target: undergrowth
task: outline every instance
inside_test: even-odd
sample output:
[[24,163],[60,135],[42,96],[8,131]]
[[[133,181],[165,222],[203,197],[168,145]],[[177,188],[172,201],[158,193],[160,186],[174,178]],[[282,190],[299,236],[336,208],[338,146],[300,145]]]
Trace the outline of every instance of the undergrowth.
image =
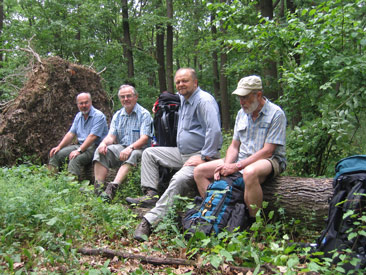
[[[334,264],[331,258],[315,256],[309,247],[301,247],[294,244],[299,241],[315,242],[318,234],[308,230],[297,221],[287,220],[281,209],[276,213],[266,211],[266,202],[262,212],[258,212],[255,223],[245,232],[222,232],[217,235],[207,236],[197,231],[192,238],[187,238],[180,225],[180,217],[188,205],[192,206],[192,200],[185,197],[178,197],[174,205],[164,219],[153,232],[153,243],[147,242],[140,244],[132,240],[133,232],[140,219],[123,202],[126,195],[139,195],[139,169],[134,170],[114,201],[110,204],[93,195],[93,191],[88,182],[79,183],[65,172],[54,176],[50,175],[47,169],[41,166],[29,164],[0,169],[0,274],[111,274],[114,262],[105,259],[97,263],[85,259],[76,250],[81,247],[106,247],[118,250],[131,249],[150,254],[155,253],[162,255],[177,255],[202,263],[195,269],[203,274],[207,273],[207,264],[211,265],[210,274],[221,274],[223,265],[239,266],[251,268],[255,274],[296,274],[310,272],[321,274],[343,274],[342,263]],[[132,274],[152,274],[142,265],[137,265]],[[154,274],[174,274],[174,269],[166,267]],[[125,260],[120,259],[120,267]],[[84,191],[80,192],[80,187],[84,187]],[[351,260],[341,257],[344,261]]]

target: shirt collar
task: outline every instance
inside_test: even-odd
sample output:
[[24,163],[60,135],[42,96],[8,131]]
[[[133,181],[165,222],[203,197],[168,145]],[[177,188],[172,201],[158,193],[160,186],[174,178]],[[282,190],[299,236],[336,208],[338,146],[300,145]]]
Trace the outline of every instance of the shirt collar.
[[91,106],[88,116],[89,117],[93,117],[95,113],[95,110],[93,106]]
[[[95,110],[93,106],[92,105],[89,111],[87,119],[90,117],[93,117],[95,113]],[[80,111],[81,116],[84,117],[82,113]]]
[[197,87],[197,88],[188,99],[187,101],[184,97],[182,98],[184,98],[183,103],[187,102],[188,103],[191,105],[193,104],[194,100],[194,99],[197,95],[200,89],[200,87]]
[[126,115],[127,116],[132,114],[133,113],[137,113],[138,103],[136,103],[131,113],[129,114],[128,115],[124,107],[122,107],[122,115]]

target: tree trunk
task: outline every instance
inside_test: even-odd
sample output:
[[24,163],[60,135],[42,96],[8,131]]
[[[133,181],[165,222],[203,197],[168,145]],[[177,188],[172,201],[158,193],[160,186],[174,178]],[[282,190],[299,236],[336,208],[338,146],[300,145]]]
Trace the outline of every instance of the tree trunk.
[[278,177],[276,180],[268,181],[262,185],[264,200],[269,203],[267,211],[273,210],[277,213],[280,208],[284,210],[285,216],[289,219],[301,220],[301,226],[314,229],[322,229],[325,225],[325,218],[328,213],[329,205],[328,203],[333,193],[332,179],[316,178],[284,177]]
[[220,85],[221,105],[221,118],[222,128],[227,131],[231,129],[230,124],[230,116],[228,99],[227,82],[227,77],[225,73],[226,69],[225,67],[227,62],[227,55],[224,51],[224,49],[222,49],[222,51],[220,55]]
[[273,17],[273,5],[272,0],[260,0],[258,6],[259,4],[259,9],[262,15],[262,16],[267,17],[270,19],[274,18]]
[[[166,65],[167,87],[167,91],[171,93],[174,93],[174,88],[173,67],[173,27],[170,21],[167,24],[167,28],[166,49]],[[171,0],[166,0],[167,10],[167,16],[169,20],[173,20],[173,1]]]
[[128,79],[133,79],[134,77],[134,63],[133,58],[132,45],[130,35],[129,23],[128,14],[128,1],[126,0],[122,0],[122,7],[123,27],[123,37],[124,35],[123,42],[123,47],[124,55],[127,61],[128,77]]
[[[229,104],[227,86],[226,66],[227,62],[227,54],[226,54],[224,45],[222,43],[222,46],[220,56],[220,83],[221,105],[221,118],[222,128],[227,131],[231,129],[230,124],[230,117]],[[226,29],[223,21],[220,21],[220,30],[222,35],[225,35],[226,31]],[[220,3],[225,3],[225,0],[220,0]]]
[[[0,0],[0,40],[1,48],[5,48],[3,46],[3,28],[4,14],[4,10],[3,5],[4,7],[3,0]],[[0,68],[4,67],[3,66],[2,61],[3,63],[3,53],[1,50],[0,55]],[[0,92],[0,96],[2,93],[3,92]]]
[[[219,99],[220,97],[220,84],[219,77],[218,60],[218,56],[216,48],[215,47],[212,51],[212,64],[213,82],[214,94],[216,99]],[[211,34],[215,42],[217,34],[217,29],[214,22],[215,20],[215,13],[211,13],[211,18],[210,16],[211,22]],[[219,105],[221,111],[221,102]]]
[[164,53],[164,29],[162,24],[158,24],[157,26],[156,24],[156,52],[158,67],[158,72],[159,86],[160,92],[166,91],[167,89],[166,81]]
[[[263,74],[262,81],[269,83],[276,83],[277,75],[277,63],[271,59],[267,58],[265,61],[264,71]],[[273,19],[273,4],[272,0],[263,0],[259,1],[259,8],[261,13],[263,17],[267,17],[269,19]],[[264,87],[272,86],[271,87],[271,89],[266,90],[265,94],[269,99],[273,101],[277,99],[281,94],[277,85],[271,84],[273,85],[264,85]]]

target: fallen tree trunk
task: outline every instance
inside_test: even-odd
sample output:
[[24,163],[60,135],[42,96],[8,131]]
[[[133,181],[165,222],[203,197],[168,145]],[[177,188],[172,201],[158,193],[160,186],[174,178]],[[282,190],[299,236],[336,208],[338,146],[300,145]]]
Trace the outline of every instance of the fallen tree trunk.
[[329,201],[333,193],[332,182],[332,178],[311,178],[289,177],[277,177],[279,178],[267,182],[262,186],[263,190],[264,201],[269,203],[267,211],[274,210],[277,214],[280,208],[284,210],[284,213],[287,219],[301,220],[301,226],[314,229],[322,229],[325,225],[325,217],[327,216],[329,207]]

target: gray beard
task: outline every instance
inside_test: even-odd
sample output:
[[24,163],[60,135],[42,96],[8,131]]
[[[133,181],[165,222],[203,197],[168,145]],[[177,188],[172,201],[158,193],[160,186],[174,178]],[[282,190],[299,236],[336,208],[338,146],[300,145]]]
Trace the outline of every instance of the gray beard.
[[247,114],[251,114],[257,109],[259,105],[259,101],[257,99],[256,101],[252,103],[248,109],[244,109],[243,107],[245,113]]

